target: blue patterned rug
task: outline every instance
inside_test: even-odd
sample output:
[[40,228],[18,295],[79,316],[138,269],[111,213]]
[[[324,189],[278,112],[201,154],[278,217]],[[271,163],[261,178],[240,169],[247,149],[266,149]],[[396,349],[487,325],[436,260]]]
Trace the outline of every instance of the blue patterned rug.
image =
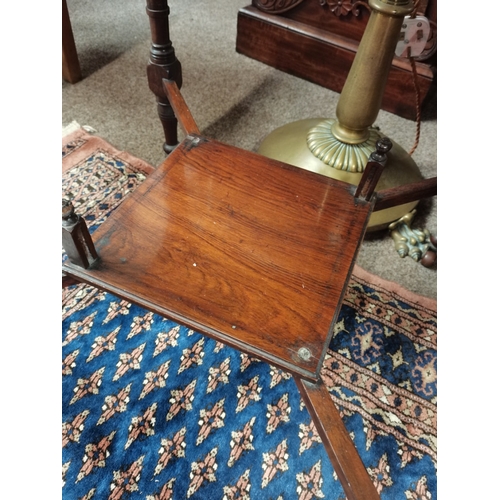
[[[104,499],[211,499],[335,500],[346,498],[292,378],[282,371],[116,297],[82,284],[63,289],[62,361],[62,496],[63,500]],[[423,500],[436,499],[437,427],[437,325],[435,301],[412,295],[357,268],[349,286],[321,374],[364,463],[383,500],[404,499]],[[92,232],[152,170],[147,164],[113,148],[101,139],[79,130],[63,140],[63,195],[73,198],[77,212],[85,216]]]

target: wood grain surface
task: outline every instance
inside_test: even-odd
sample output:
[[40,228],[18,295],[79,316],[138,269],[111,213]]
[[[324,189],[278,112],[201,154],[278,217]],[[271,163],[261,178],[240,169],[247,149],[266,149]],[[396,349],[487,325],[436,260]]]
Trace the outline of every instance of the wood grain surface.
[[186,139],[165,161],[112,215],[94,234],[100,265],[86,271],[69,263],[62,267],[66,274],[95,285],[276,365],[313,380],[319,376],[319,370],[366,225],[373,204],[353,198],[353,186],[214,141],[195,136]]

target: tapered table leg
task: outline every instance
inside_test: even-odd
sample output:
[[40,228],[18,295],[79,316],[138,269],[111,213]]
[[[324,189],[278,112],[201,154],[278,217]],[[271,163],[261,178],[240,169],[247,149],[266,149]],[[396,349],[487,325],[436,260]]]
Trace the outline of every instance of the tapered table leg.
[[297,386],[314,422],[334,468],[347,496],[348,500],[380,500],[380,497],[345,427],[338,411],[324,383],[320,380],[315,383],[302,379],[296,375],[294,376]]
[[82,79],[82,75],[75,42],[70,19],[66,0],[63,0],[62,5],[62,75],[64,80],[70,83],[76,83]]

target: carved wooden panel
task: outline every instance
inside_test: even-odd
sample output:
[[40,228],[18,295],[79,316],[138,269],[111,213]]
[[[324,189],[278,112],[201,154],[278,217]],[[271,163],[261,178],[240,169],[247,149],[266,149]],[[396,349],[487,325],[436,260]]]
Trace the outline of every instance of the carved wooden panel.
[[[301,0],[252,0],[252,5],[262,12],[273,14],[280,14],[285,18],[303,23],[310,27],[320,28],[333,34],[343,36],[355,41],[359,42],[366,26],[371,9],[367,1],[363,0],[309,0],[305,2]],[[426,60],[433,56],[436,51],[437,41],[436,0],[422,0],[418,3],[415,14],[425,16],[429,19],[431,26],[431,36],[424,53],[416,59],[420,61]]]
[[254,4],[260,10],[267,12],[276,14],[285,12],[293,8],[302,2],[304,0],[256,0]]

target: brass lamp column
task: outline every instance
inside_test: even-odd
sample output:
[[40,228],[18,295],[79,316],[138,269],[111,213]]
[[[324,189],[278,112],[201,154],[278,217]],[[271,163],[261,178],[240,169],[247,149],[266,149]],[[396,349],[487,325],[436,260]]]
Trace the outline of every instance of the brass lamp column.
[[[414,7],[412,0],[368,0],[372,11],[356,55],[340,96],[336,111],[337,119],[306,119],[280,127],[267,136],[259,147],[259,153],[306,169],[356,185],[360,180],[369,156],[375,149],[376,140],[385,135],[373,126],[379,112],[384,91],[405,16],[409,15]],[[421,180],[422,176],[415,162],[401,146],[393,141],[393,148],[388,154],[387,164],[376,189],[380,190]],[[371,216],[368,231],[383,229],[412,210],[419,202],[413,202],[377,212]]]

